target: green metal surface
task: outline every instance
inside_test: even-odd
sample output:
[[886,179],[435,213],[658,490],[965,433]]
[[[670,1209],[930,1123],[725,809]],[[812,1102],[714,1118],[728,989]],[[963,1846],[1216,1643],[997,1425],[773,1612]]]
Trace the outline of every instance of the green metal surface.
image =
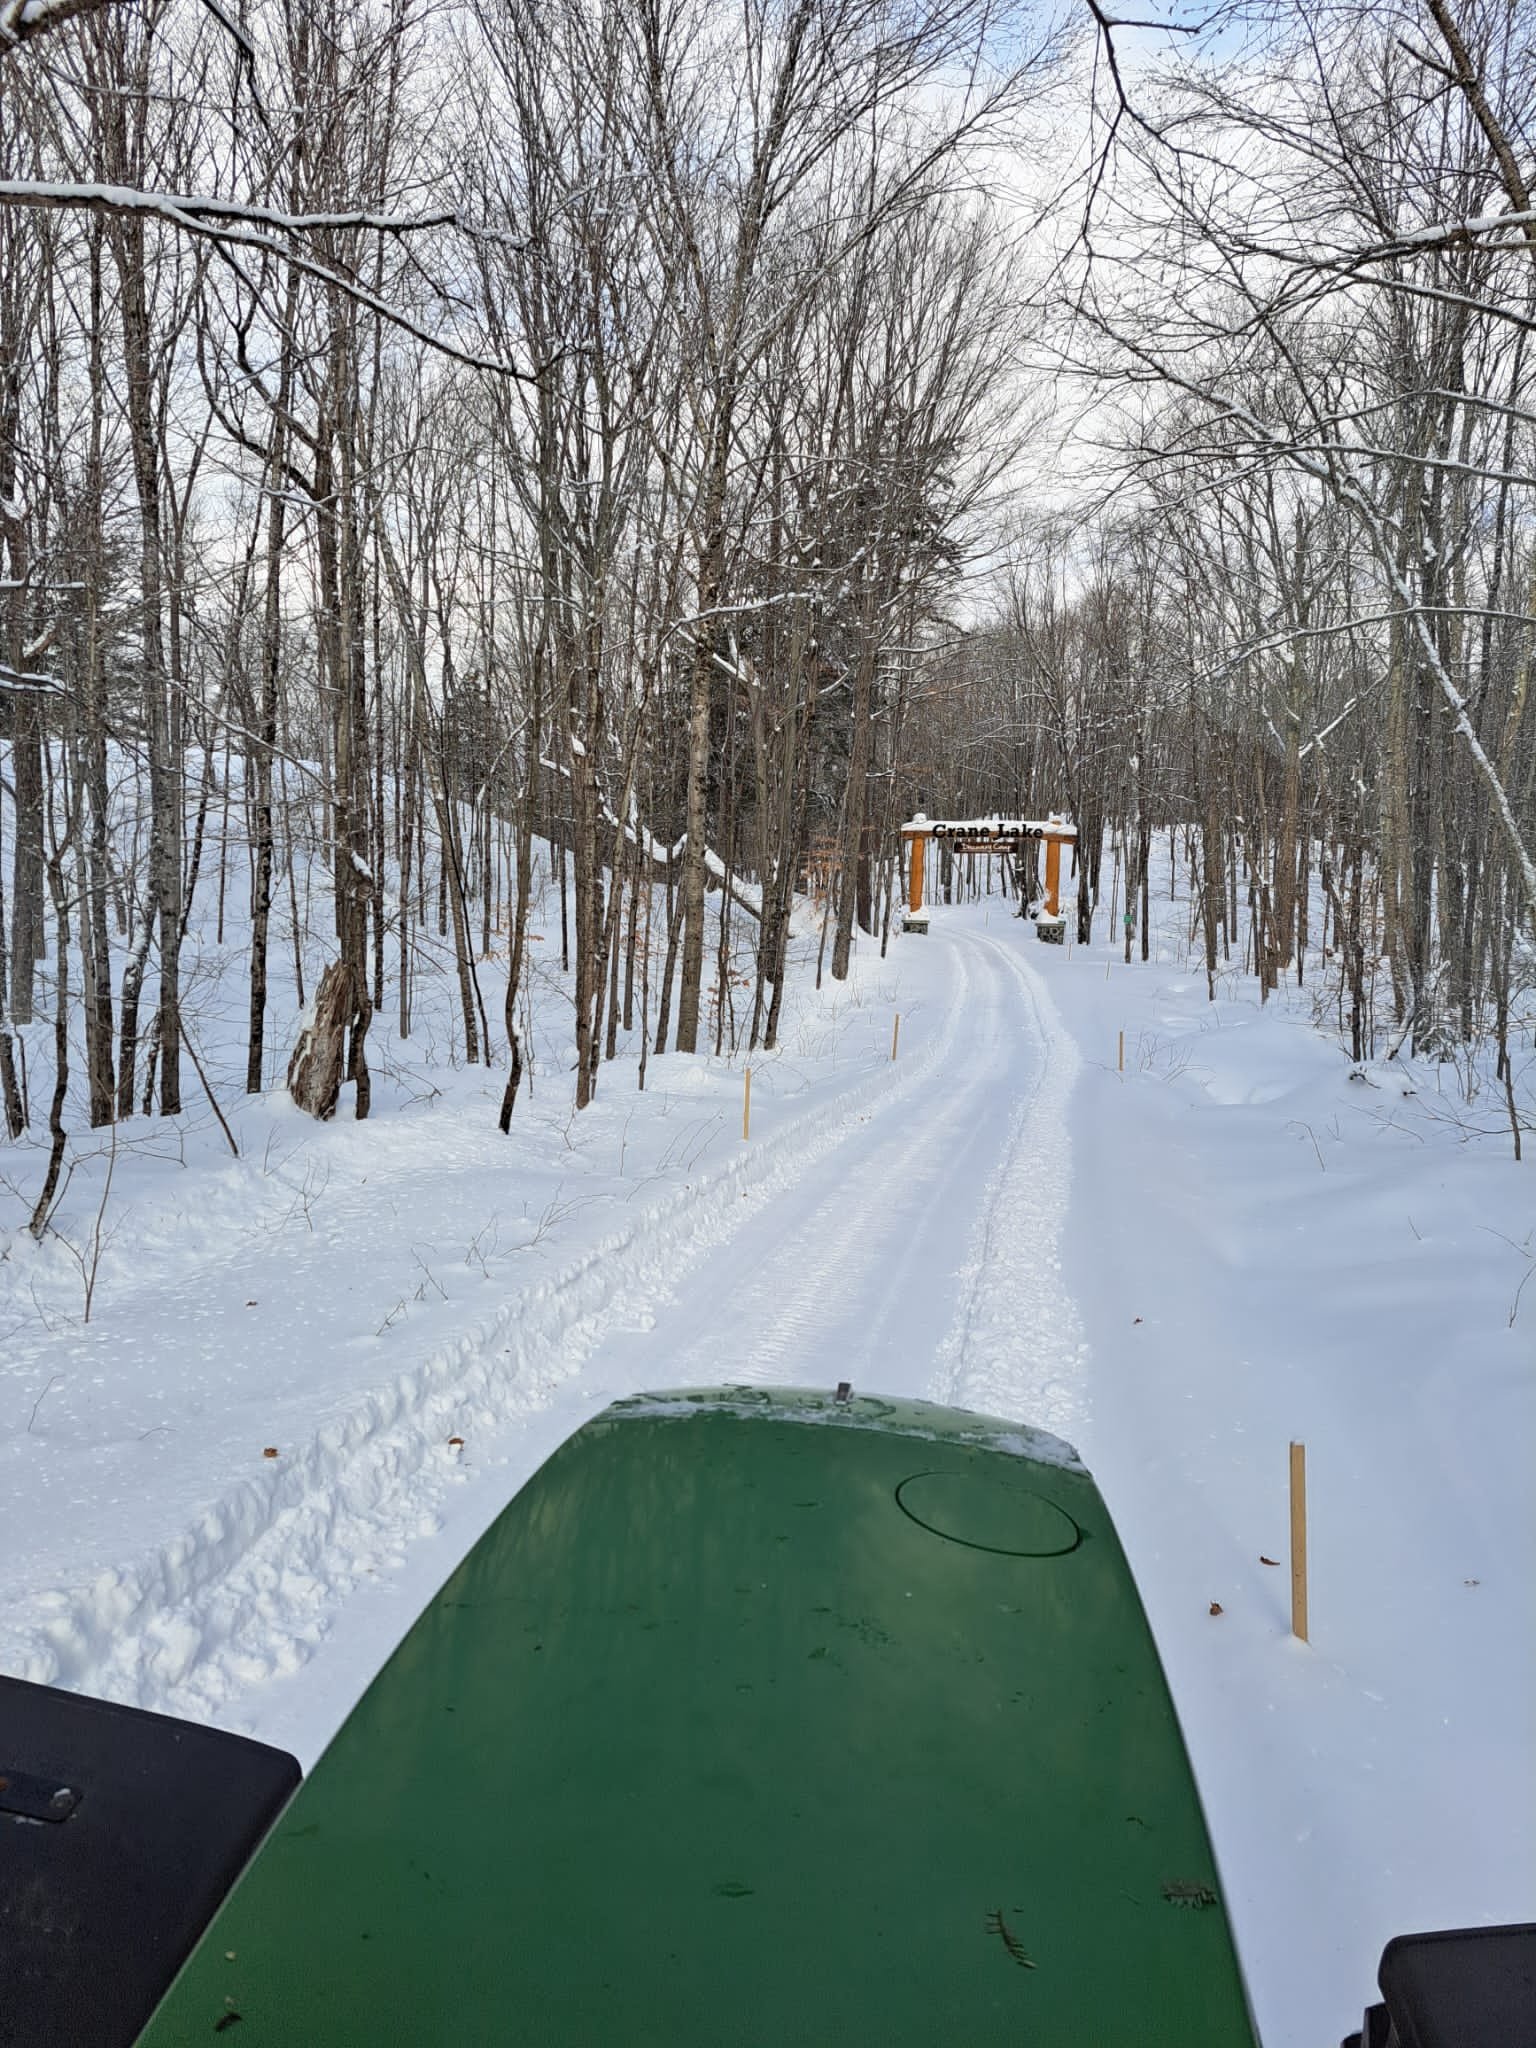
[[142,2039],[143,2048],[207,2042],[222,2023],[239,2048],[518,2043],[564,2048],[844,2043],[966,2048],[1251,2048],[1253,2037],[1199,1806],[1157,1658],[1106,1510],[1080,1466],[1035,1462],[1027,1433],[921,1406],[745,1391],[620,1404],[573,1437],[517,1497],[431,1604],[354,1712],[205,1937]]

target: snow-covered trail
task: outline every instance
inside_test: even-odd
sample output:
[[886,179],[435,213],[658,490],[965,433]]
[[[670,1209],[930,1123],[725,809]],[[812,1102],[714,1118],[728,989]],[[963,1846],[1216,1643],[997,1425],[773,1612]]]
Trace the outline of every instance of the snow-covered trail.
[[[639,1388],[757,1378],[923,1395],[1044,1426],[1077,1445],[1117,1520],[1180,1708],[1266,2048],[1312,2048],[1355,2023],[1384,1940],[1403,1929],[1530,1918],[1531,1668],[1533,1191],[1501,1120],[1433,1065],[1350,1068],[1311,989],[1264,1001],[1234,965],[1214,1000],[1187,962],[1188,903],[1153,893],[1154,958],[1127,965],[1113,921],[1097,945],[1045,950],[995,899],[945,907],[928,937],[865,950],[849,983],[813,987],[809,938],[787,992],[783,1050],[753,1057],[751,1142],[741,1143],[741,1060],[659,1058],[638,1093],[633,1040],[580,1118],[569,1109],[566,984],[552,957],[535,973],[536,1081],[504,1139],[494,1129],[500,1074],[455,1066],[427,1024],[405,1045],[381,1030],[374,1118],[315,1127],[283,1099],[225,1093],[241,1159],[210,1124],[136,1121],[122,1129],[94,1316],[85,1325],[71,1249],[87,1246],[108,1155],[84,1153],[56,1234],[0,1236],[0,1669],[255,1733],[312,1761],[441,1582],[537,1466],[609,1400]],[[1309,1443],[1313,1642],[1289,1637],[1285,1481],[1289,1438]]]
[[1043,1309],[1057,1291],[1048,1262],[1035,1259],[1030,1223],[1049,1229],[1055,1219],[1023,1216],[1013,1205],[1015,1156],[1039,1099],[1048,1050],[1019,957],[1020,943],[960,932],[943,940],[961,965],[952,1040],[944,1062],[904,1104],[875,1104],[863,1139],[816,1159],[795,1182],[793,1194],[764,1205],[695,1272],[652,1332],[640,1341],[614,1340],[593,1361],[589,1377],[615,1395],[639,1385],[704,1385],[722,1378],[812,1384],[847,1380],[866,1391],[959,1400],[974,1394],[995,1330],[975,1318],[980,1271],[1016,1265],[1026,1326],[1014,1332],[1014,1371],[990,1389],[996,1412],[1011,1415],[1008,1399],[1033,1385],[1038,1360],[1028,1308]]
[[541,1389],[517,1422],[493,1483],[452,1502],[440,1533],[416,1543],[395,1573],[336,1610],[325,1652],[292,1681],[256,1689],[242,1701],[248,1727],[305,1755],[342,1719],[357,1692],[357,1673],[371,1671],[511,1494],[576,1429],[611,1401],[644,1389],[743,1381],[835,1385],[954,1401],[986,1398],[989,1413],[1038,1421],[1042,1393],[1059,1421],[1082,1349],[1075,1310],[1062,1288],[1057,1247],[1068,1167],[1064,1109],[1077,1061],[1069,1039],[1049,1044],[1050,998],[1028,967],[1017,928],[1002,940],[960,928],[923,947],[923,1009],[904,1020],[901,1062],[845,1098],[844,1115],[799,1128],[779,1167],[735,1192],[735,1210],[716,1202],[694,1215],[705,1242],[676,1242],[673,1273],[661,1297],[620,1312],[577,1371]]
[[[1056,1245],[1066,1175],[1064,1114],[1070,1044],[1052,1044],[1038,1006],[1047,1003],[1016,924],[1003,937],[960,927],[902,952],[902,1056],[881,1059],[872,1027],[858,1053],[797,1098],[762,1065],[750,1145],[722,1131],[686,1172],[638,1179],[628,1197],[593,1201],[569,1250],[558,1222],[531,1268],[505,1252],[474,1308],[417,1300],[423,1271],[444,1276],[505,1191],[506,1145],[476,1124],[428,1164],[384,1128],[327,1131],[324,1200],[297,1204],[233,1248],[211,1227],[207,1256],[178,1282],[148,1270],[106,1318],[49,1353],[62,1378],[47,1455],[19,1461],[52,1547],[9,1557],[0,1664],[28,1675],[254,1731],[312,1759],[427,1598],[537,1464],[607,1400],[641,1388],[751,1378],[935,1395],[1038,1421],[1069,1422],[1077,1321],[1061,1290]],[[159,1392],[171,1428],[141,1414],[143,1372],[113,1382],[112,1357],[154,1343],[164,1351]],[[675,1107],[648,1093],[623,1114],[675,1131]],[[251,1470],[256,1429],[278,1440],[281,1458]],[[399,1299],[409,1309],[382,1339],[377,1325]],[[173,1424],[197,1412],[197,1437]]]

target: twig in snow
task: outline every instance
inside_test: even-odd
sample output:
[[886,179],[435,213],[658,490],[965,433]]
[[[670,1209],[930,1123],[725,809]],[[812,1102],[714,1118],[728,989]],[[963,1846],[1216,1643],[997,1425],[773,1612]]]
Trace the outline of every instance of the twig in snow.
[[190,1034],[183,1017],[180,1025],[182,1041],[186,1047],[206,1096],[234,1157],[239,1158],[240,1152],[229,1125],[214,1095]]
[[1536,1271],[1536,1253],[1531,1250],[1532,1239],[1529,1235],[1524,1242],[1517,1242],[1506,1234],[1488,1225],[1480,1225],[1481,1229],[1498,1238],[1527,1261],[1528,1270],[1522,1278],[1517,1289],[1507,1317],[1507,1327],[1513,1328],[1516,1322],[1521,1299],[1525,1288]]
[[103,1226],[115,1170],[118,1125],[115,1117],[110,1126],[110,1144],[102,1194],[92,1229],[87,1257],[81,1258],[84,1289],[84,1322],[89,1324],[102,1252],[111,1234],[104,1235]]
[[416,1291],[415,1299],[419,1301],[424,1298],[428,1286],[435,1290],[444,1301],[448,1299],[445,1291],[427,1264],[413,1248],[412,1255],[413,1262],[424,1276]]
[[43,1401],[51,1390],[53,1386],[59,1382],[63,1376],[59,1374],[53,1374],[34,1403],[25,1433],[30,1434]]
[[[485,1278],[490,1279],[488,1259],[499,1254],[499,1216],[493,1215],[485,1225],[474,1235],[466,1251],[465,1264],[478,1264]],[[491,1240],[488,1254],[483,1247],[487,1235]]]
[[1326,1166],[1314,1132],[1309,1124],[1294,1119],[1290,1128],[1300,1128],[1306,1131],[1313,1144],[1320,1168],[1326,1173]]

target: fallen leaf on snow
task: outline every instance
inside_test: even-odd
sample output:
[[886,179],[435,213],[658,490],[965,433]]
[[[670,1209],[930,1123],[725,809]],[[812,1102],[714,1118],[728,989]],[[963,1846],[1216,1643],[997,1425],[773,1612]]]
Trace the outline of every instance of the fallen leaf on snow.
[[1211,1601],[1209,1608],[1209,1614],[1212,1616],[1220,1616],[1224,1611],[1222,1606],[1219,1602]]
[[1260,1562],[1264,1565],[1274,1567],[1278,1567],[1279,1561],[1260,1553]]
[[280,1455],[277,1447],[268,1446],[263,1449],[263,1457],[269,1459],[275,1459]]

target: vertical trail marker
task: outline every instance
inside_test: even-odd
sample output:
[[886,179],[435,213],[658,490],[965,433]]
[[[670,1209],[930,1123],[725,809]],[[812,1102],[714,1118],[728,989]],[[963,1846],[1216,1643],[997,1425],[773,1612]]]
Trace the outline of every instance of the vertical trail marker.
[[1289,1448],[1290,1486],[1292,1634],[1304,1642],[1309,1642],[1305,1449],[1304,1443],[1292,1441]]
[[890,1061],[895,1062],[898,1052],[901,1013],[897,1012],[894,1019]]
[[1124,1031],[1122,1027],[1118,1035],[1118,1072],[1123,1075],[1124,1071]]
[[751,1092],[751,1068],[747,1066],[744,1070],[744,1085],[742,1127],[742,1140],[748,1141],[750,1134]]

